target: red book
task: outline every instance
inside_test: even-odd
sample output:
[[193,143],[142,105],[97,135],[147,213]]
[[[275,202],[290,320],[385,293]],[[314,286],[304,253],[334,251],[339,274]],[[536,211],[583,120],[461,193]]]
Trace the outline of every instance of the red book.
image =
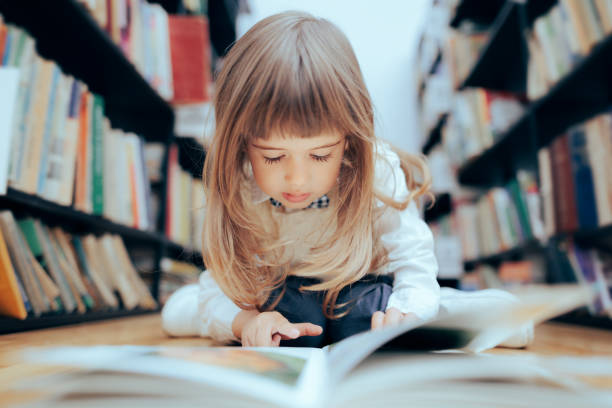
[[207,19],[202,16],[181,16],[169,15],[169,22],[170,50],[171,56],[173,86],[174,92],[173,103],[200,103],[209,100],[208,85],[211,77],[210,58],[210,46]]
[[555,221],[557,232],[568,232],[578,230],[578,220],[574,182],[572,173],[568,140],[568,133],[558,137],[552,142],[551,147],[553,182],[553,193],[555,201],[555,206],[558,211],[555,211]]

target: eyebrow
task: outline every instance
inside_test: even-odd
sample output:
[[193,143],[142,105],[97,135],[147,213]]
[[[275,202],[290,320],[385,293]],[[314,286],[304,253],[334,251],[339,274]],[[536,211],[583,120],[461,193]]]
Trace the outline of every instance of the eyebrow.
[[[252,143],[252,146],[259,149],[264,150],[285,150],[287,149],[272,147],[262,146]],[[338,145],[343,140],[340,140],[334,143],[316,147],[309,149],[310,150],[315,150],[324,148],[331,147]]]

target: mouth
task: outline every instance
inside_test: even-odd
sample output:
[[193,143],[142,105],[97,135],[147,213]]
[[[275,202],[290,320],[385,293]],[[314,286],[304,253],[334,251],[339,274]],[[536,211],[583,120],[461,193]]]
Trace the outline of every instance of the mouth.
[[282,193],[283,197],[288,201],[293,203],[297,203],[305,201],[312,194],[308,193],[300,194],[296,194]]

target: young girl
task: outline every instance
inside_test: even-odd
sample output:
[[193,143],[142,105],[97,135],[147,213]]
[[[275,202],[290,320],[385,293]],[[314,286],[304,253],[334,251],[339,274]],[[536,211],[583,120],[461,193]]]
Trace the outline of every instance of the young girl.
[[347,38],[332,23],[301,12],[286,12],[262,20],[236,42],[228,54],[217,79],[215,99],[216,131],[205,162],[206,214],[203,236],[203,255],[207,270],[201,274],[200,283],[179,289],[167,302],[162,313],[164,329],[171,335],[207,335],[221,342],[236,340],[247,346],[283,345],[320,347],[364,330],[398,323],[402,319],[429,319],[438,313],[440,298],[432,233],[418,215],[415,201],[427,192],[431,180],[422,159],[396,151],[375,136],[372,104],[356,58]]

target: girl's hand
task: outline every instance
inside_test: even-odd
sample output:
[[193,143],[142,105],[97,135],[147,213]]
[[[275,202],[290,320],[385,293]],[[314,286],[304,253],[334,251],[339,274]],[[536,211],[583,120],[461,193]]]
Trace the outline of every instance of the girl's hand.
[[317,336],[321,334],[323,329],[319,326],[311,323],[290,323],[286,318],[276,311],[271,312],[241,311],[234,320],[232,327],[235,335],[241,339],[242,347],[275,346],[279,346],[281,340],[295,339],[302,336]]
[[399,309],[392,307],[385,312],[379,311],[375,312],[372,316],[371,323],[371,327],[373,330],[382,328],[387,326],[391,326],[399,324],[408,320],[419,321],[418,317],[412,313],[403,313],[399,311]]

